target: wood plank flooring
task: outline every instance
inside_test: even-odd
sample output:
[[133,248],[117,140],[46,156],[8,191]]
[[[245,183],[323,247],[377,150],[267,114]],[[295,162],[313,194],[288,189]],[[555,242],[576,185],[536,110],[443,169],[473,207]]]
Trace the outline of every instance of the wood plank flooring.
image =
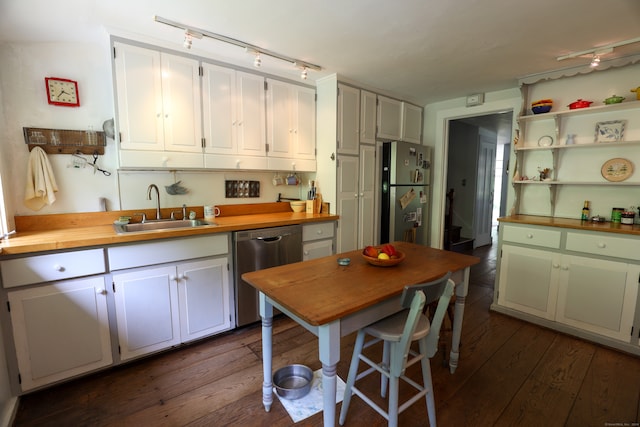
[[[495,273],[495,247],[476,248],[475,254],[483,258],[483,262],[472,269],[471,284],[464,319],[460,365],[452,376],[442,362],[449,349],[450,324],[446,321],[441,336],[442,350],[431,361],[439,426],[447,427],[488,426],[638,426],[640,407],[640,359],[490,311]],[[294,424],[276,398],[270,413],[266,413],[261,404],[262,352],[259,324],[248,327],[164,353],[23,396],[14,422],[14,426],[202,426],[288,426]],[[316,338],[287,318],[281,317],[274,320],[274,368],[293,363],[303,363],[315,370],[319,368]],[[358,398],[354,396],[347,419],[346,426],[385,426],[386,421]],[[427,426],[426,405],[420,400],[399,417],[400,426]],[[343,339],[338,374],[346,379],[354,339],[353,335]],[[321,412],[299,423],[303,426],[322,426],[322,417]],[[408,376],[420,381],[419,365],[408,369]],[[369,385],[373,391],[378,384],[373,375]],[[410,390],[401,386],[401,396]]]

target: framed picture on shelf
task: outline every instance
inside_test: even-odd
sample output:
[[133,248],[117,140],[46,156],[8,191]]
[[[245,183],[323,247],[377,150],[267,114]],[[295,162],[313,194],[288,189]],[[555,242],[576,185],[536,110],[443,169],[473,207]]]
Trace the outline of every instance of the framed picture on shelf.
[[619,120],[615,121],[611,121],[601,122],[596,123],[595,134],[595,142],[598,143],[615,142],[619,142],[623,140],[626,121],[624,120]]

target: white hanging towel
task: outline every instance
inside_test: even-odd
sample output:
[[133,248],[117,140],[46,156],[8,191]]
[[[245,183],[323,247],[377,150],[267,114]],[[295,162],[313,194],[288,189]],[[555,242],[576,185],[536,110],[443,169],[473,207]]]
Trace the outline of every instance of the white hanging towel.
[[30,153],[28,163],[27,178],[24,203],[27,207],[33,210],[39,210],[46,205],[50,205],[55,202],[56,198],[55,193],[58,189],[52,169],[46,154],[40,147],[34,147]]

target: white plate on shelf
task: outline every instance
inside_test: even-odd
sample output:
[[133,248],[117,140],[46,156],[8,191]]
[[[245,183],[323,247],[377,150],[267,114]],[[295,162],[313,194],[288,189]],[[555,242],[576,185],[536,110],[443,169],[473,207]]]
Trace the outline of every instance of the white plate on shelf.
[[540,137],[538,141],[538,146],[543,147],[548,147],[552,145],[554,141],[552,137],[548,135],[547,135]]

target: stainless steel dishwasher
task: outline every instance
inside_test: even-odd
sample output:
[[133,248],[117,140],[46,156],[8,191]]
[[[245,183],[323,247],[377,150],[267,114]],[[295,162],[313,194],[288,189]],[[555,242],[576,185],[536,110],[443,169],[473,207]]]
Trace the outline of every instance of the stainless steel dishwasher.
[[235,282],[236,312],[237,326],[242,326],[260,320],[258,291],[241,278],[243,273],[255,271],[276,266],[302,261],[302,227],[298,225],[234,232]]

